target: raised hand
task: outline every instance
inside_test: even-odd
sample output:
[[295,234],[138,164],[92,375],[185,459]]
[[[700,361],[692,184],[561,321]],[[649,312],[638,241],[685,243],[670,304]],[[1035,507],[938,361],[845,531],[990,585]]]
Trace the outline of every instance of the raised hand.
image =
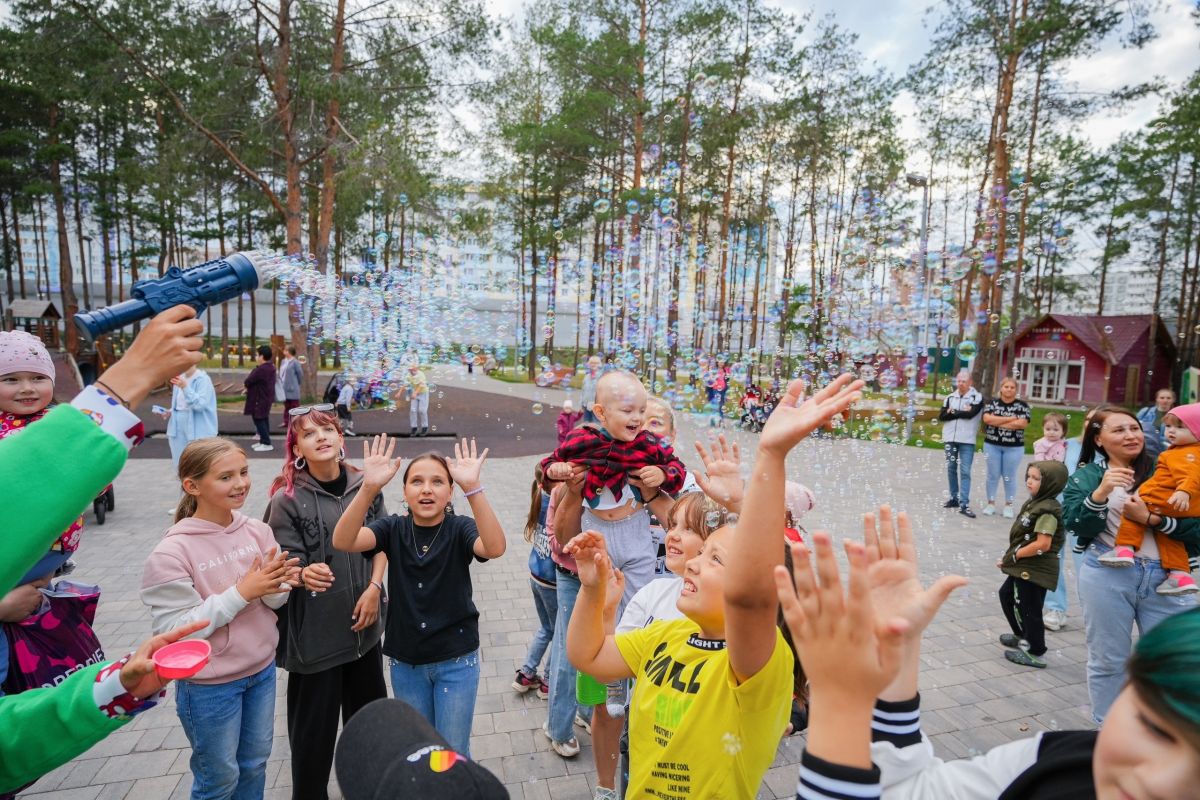
[[453,459],[448,460],[451,478],[464,491],[471,491],[479,486],[481,469],[487,457],[489,451],[486,447],[480,455],[477,450],[477,446],[474,438],[468,440],[465,436],[461,443],[456,443],[454,449],[455,454]]
[[868,562],[867,578],[873,606],[907,622],[904,639],[909,642],[916,641],[954,590],[967,584],[967,578],[957,575],[942,576],[926,590],[919,578],[916,549],[910,521],[906,513],[900,512],[894,518],[890,506],[884,505],[878,510],[878,525],[875,514],[868,513],[863,516],[864,543]]
[[607,592],[606,588],[613,568],[606,551],[606,545],[603,535],[596,531],[585,531],[573,537],[564,547],[563,552],[574,556],[581,585]]
[[744,481],[741,474],[741,458],[740,449],[736,443],[730,445],[722,433],[713,444],[711,454],[698,440],[694,445],[704,466],[704,473],[694,473],[695,480],[705,494],[720,505],[731,511],[739,512],[744,492]]
[[832,707],[843,701],[849,706],[870,708],[879,692],[889,685],[900,669],[903,639],[909,623],[876,605],[869,589],[867,548],[861,543],[847,540],[845,548],[848,559],[848,593],[844,592],[829,534],[819,530],[810,536],[815,553],[815,574],[806,545],[792,544],[793,570],[791,576],[785,567],[777,566],[775,572],[777,595],[812,690],[815,705],[818,696]]
[[402,462],[402,458],[391,458],[395,448],[396,440],[382,433],[363,443],[364,452],[363,463],[363,482],[365,486],[378,490],[387,485],[395,476],[399,470]]
[[797,380],[790,382],[785,393],[765,424],[759,439],[759,449],[775,451],[780,454],[785,454],[814,430],[828,423],[834,416],[847,410],[849,406],[861,398],[862,380],[857,380],[848,374],[842,374],[808,399],[804,399],[804,386],[802,381]]

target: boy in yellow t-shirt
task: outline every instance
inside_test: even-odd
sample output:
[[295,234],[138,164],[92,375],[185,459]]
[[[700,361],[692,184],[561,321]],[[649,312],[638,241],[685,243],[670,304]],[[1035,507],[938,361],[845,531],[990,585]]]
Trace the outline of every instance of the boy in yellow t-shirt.
[[785,456],[800,440],[857,401],[862,383],[845,374],[801,404],[802,384],[794,381],[764,427],[737,528],[720,528],[709,537],[699,555],[688,562],[677,608],[686,615],[683,620],[657,622],[644,629],[614,636],[605,633],[604,600],[612,569],[600,533],[585,530],[563,548],[575,556],[581,587],[567,632],[567,655],[577,668],[602,682],[637,678],[630,711],[630,776],[627,796],[669,799],[754,797],[790,717],[793,682],[793,656],[776,626],[777,600],[773,586],[774,568],[783,562]]

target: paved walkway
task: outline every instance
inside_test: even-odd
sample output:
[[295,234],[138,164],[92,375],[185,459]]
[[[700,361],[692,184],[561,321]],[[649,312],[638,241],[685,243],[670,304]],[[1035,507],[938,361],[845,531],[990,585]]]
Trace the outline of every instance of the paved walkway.
[[[1022,669],[1005,662],[995,637],[1007,630],[994,593],[1002,581],[993,563],[1006,542],[1007,521],[1000,518],[969,520],[940,508],[945,476],[940,452],[851,440],[805,442],[789,461],[789,476],[814,488],[818,507],[804,520],[807,529],[828,528],[841,537],[859,535],[859,515],[885,501],[912,513],[927,578],[951,570],[968,575],[973,583],[946,606],[926,635],[922,685],[923,724],[943,758],[967,756],[1041,730],[1090,727],[1084,679],[1085,646],[1074,591],[1068,628],[1050,635],[1049,668],[1041,672]],[[535,456],[489,460],[483,480],[508,534],[509,552],[503,559],[473,567],[476,600],[481,612],[483,671],[473,730],[472,753],[508,785],[514,798],[590,798],[593,773],[589,738],[580,731],[583,753],[570,761],[553,754],[539,728],[547,715],[544,701],[515,693],[509,686],[515,668],[522,662],[536,620],[525,568],[527,552],[521,533]],[[117,504],[106,525],[86,527],[76,577],[105,587],[95,628],[110,655],[133,649],[149,632],[149,616],[136,594],[145,555],[168,524],[167,510],[177,493],[168,476],[170,462],[159,458],[134,458],[115,483]],[[69,800],[187,798],[190,785],[188,744],[170,702],[142,716],[69,764],[47,775],[22,796],[42,800]],[[274,747],[267,776],[267,798],[290,798],[290,771],[283,698],[287,675],[280,671]],[[788,798],[794,794],[802,736],[783,740],[758,796]],[[260,515],[266,504],[265,488],[278,469],[279,458],[251,462],[254,491],[246,512]],[[680,437],[681,454],[690,463],[697,462],[690,441],[710,432],[684,421]],[[548,411],[527,421],[553,429],[553,414]],[[511,397],[532,400],[532,387],[514,387]],[[752,453],[753,437],[738,433],[732,435]],[[976,459],[977,498],[983,481],[982,459]],[[390,486],[386,499],[397,508],[400,491]]]

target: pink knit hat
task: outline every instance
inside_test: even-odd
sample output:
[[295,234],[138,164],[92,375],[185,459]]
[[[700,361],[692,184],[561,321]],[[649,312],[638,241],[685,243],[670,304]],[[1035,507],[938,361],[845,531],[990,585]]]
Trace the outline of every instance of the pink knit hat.
[[797,482],[787,481],[785,485],[785,506],[791,514],[793,521],[798,523],[802,516],[815,507],[815,496],[811,489]]
[[53,382],[55,378],[55,368],[49,352],[40,340],[27,332],[19,331],[0,332],[0,376],[18,372],[29,372],[46,376]]
[[1200,439],[1200,403],[1189,404],[1177,406],[1172,408],[1168,413],[1177,417],[1197,439]]

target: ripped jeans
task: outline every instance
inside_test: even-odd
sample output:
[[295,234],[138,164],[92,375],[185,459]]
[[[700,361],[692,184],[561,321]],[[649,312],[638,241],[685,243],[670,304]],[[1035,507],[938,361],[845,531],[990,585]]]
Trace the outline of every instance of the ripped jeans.
[[444,738],[455,752],[470,758],[469,742],[480,674],[479,650],[464,655],[428,664],[412,665],[389,658],[393,696],[410,704],[427,719]]

